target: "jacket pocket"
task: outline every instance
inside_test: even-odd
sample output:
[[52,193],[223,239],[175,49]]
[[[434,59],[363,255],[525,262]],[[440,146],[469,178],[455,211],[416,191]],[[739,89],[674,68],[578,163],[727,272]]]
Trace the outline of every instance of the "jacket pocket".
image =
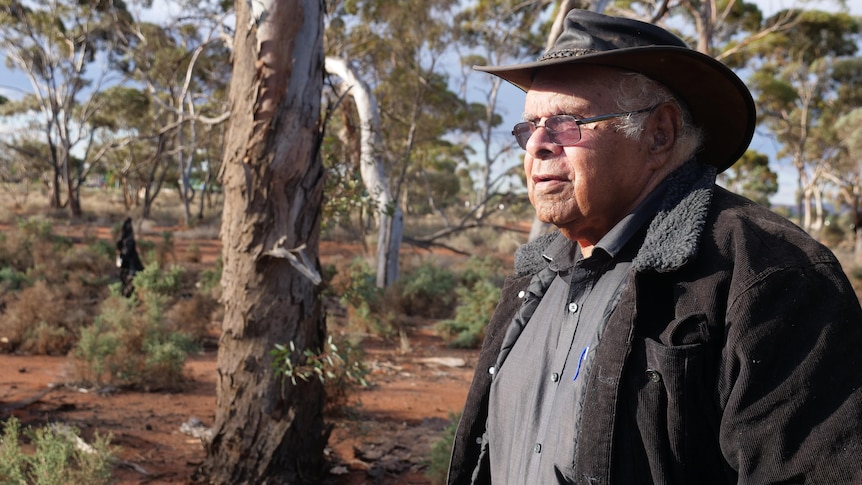
[[694,316],[672,322],[662,336],[665,343],[650,338],[644,339],[644,355],[645,359],[638,400],[637,420],[645,452],[650,463],[654,483],[710,483],[723,481],[721,456],[718,445],[718,413],[714,393],[714,365],[710,356],[715,355],[704,320]]

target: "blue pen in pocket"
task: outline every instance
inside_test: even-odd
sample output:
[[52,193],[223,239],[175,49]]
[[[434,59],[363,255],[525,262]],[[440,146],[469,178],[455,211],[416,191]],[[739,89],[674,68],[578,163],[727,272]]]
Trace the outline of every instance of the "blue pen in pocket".
[[573,378],[573,381],[577,379],[579,375],[582,366],[587,356],[590,346],[588,345],[583,349],[578,361],[576,370],[575,374]]

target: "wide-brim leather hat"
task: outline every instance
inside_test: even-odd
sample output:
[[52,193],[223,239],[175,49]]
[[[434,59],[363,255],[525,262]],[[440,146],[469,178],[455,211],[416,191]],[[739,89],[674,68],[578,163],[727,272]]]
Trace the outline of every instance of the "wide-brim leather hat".
[[694,123],[703,129],[703,144],[697,155],[699,161],[718,167],[719,173],[734,164],[743,154],[751,141],[755,127],[756,110],[750,91],[739,77],[725,65],[711,57],[690,48],[683,40],[658,26],[632,19],[605,15],[583,10],[572,10],[566,17],[564,30],[551,49],[537,61],[507,66],[474,66],[474,69],[496,75],[525,91],[529,90],[537,71],[548,67],[572,64],[609,66],[640,73],[666,86],[686,104],[694,119]]

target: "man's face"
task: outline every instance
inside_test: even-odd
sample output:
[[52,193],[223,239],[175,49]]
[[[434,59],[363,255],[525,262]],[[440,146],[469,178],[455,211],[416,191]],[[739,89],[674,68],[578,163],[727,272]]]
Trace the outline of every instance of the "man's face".
[[[648,149],[642,142],[627,138],[616,130],[614,120],[581,126],[581,140],[573,146],[561,147],[551,142],[544,127],[537,129],[527,143],[524,161],[529,196],[539,219],[559,227],[564,235],[581,243],[581,247],[592,246],[643,199],[653,187],[652,172],[647,166]],[[601,67],[581,66],[574,69],[547,69],[539,72],[526,96],[525,120],[539,122],[552,115],[566,114],[581,118],[620,112],[609,84],[615,71]]]

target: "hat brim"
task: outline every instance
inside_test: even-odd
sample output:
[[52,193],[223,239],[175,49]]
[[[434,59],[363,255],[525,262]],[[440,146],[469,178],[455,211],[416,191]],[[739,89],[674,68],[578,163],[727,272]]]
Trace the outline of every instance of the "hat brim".
[[474,69],[496,75],[527,92],[538,70],[554,66],[577,64],[609,66],[640,73],[666,86],[686,103],[697,125],[703,129],[703,144],[697,156],[698,160],[716,167],[719,172],[726,170],[740,158],[750,144],[756,124],[756,108],[749,90],[736,74],[719,61],[697,51],[683,47],[654,45],[612,50],[572,57],[556,58],[509,66],[474,66]]

